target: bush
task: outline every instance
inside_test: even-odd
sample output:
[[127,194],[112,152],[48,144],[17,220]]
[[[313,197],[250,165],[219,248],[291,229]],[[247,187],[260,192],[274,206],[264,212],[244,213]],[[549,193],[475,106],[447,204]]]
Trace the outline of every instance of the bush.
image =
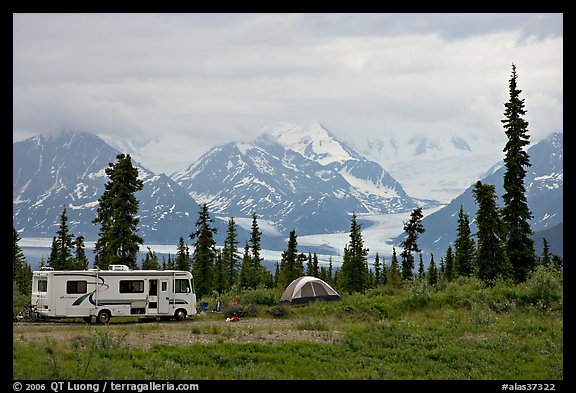
[[279,305],[272,308],[268,311],[271,316],[280,318],[289,315],[292,311],[287,308],[288,307],[281,305]]
[[30,296],[22,293],[15,288],[13,288],[13,321],[20,319],[18,318],[26,315],[30,308]]
[[548,303],[561,300],[562,294],[562,286],[560,274],[551,268],[542,266],[538,266],[526,282],[522,291],[522,298],[526,303],[534,305],[540,303]]
[[233,317],[231,316],[244,317],[249,316],[253,317],[257,316],[259,311],[256,305],[252,304],[245,305],[235,304],[230,304],[224,308],[223,311],[226,317]]

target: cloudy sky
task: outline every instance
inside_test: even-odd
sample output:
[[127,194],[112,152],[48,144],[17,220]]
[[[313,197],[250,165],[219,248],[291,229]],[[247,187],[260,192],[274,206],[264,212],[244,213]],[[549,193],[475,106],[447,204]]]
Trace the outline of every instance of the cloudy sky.
[[13,142],[38,134],[67,130],[95,133],[114,146],[131,154],[148,169],[169,174],[185,167],[215,145],[232,141],[249,141],[261,133],[262,127],[284,122],[320,121],[339,138],[377,138],[390,133],[456,133],[464,130],[482,135],[500,134],[512,63],[516,64],[521,95],[525,100],[531,140],[536,142],[551,132],[563,132],[563,14],[454,14],[341,14],[337,13],[287,14],[41,14],[13,14]]

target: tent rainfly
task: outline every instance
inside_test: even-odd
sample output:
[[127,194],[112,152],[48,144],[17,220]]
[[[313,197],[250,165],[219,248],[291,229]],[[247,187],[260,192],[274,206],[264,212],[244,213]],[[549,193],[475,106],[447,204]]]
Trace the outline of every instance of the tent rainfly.
[[286,288],[280,299],[280,304],[287,304],[294,305],[307,303],[311,301],[318,300],[332,301],[341,300],[340,295],[329,285],[324,281],[318,278],[310,276],[302,276],[292,281]]

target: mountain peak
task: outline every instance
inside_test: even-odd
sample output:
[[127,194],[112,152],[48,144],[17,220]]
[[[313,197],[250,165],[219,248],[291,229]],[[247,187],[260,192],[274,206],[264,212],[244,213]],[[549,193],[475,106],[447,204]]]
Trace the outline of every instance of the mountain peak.
[[306,157],[314,160],[322,165],[326,165],[335,162],[339,162],[358,159],[355,155],[351,154],[350,150],[345,148],[330,132],[327,128],[317,121],[304,121],[304,122],[293,124],[284,123],[278,126],[266,128],[266,132],[272,135],[284,148],[292,150]]

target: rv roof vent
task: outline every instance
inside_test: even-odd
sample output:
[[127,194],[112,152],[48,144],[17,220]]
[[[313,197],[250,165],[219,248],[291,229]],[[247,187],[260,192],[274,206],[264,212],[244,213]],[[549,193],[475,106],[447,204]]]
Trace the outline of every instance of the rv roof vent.
[[54,269],[53,267],[43,266],[41,268],[40,266],[40,271],[53,271]]
[[126,265],[110,265],[109,268],[109,270],[116,271],[126,271],[130,270],[128,266]]

